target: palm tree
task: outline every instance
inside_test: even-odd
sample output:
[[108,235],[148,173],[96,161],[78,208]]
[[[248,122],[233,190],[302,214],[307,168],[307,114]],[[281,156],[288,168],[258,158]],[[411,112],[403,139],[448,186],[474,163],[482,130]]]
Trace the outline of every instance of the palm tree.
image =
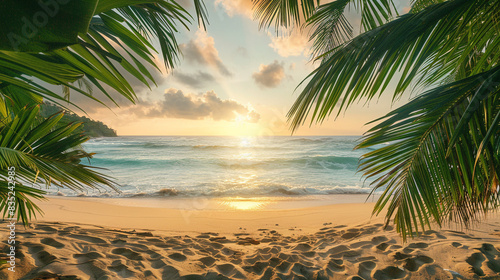
[[[406,91],[412,90],[416,96],[405,105],[372,122],[374,126],[365,134],[357,148],[365,148],[390,143],[363,155],[359,168],[367,178],[373,179],[373,191],[383,191],[372,212],[377,215],[387,208],[386,223],[393,221],[404,239],[429,228],[434,223],[439,226],[451,222],[469,226],[500,205],[500,51],[500,0],[413,0],[411,10],[406,14],[396,17],[393,3],[389,0],[339,0],[319,6],[319,1],[302,0],[302,10],[297,0],[258,0],[255,5],[256,14],[264,28],[274,23],[279,27],[297,26],[310,28],[315,61],[320,64],[302,83],[303,89],[287,115],[293,130],[307,122],[322,122],[333,113],[337,116],[355,102],[362,100],[370,100],[383,94],[390,94],[396,100]],[[354,5],[362,15],[362,33],[352,38],[352,28],[343,14],[348,5]],[[388,83],[395,80],[397,84],[395,90],[389,90]]]
[[[146,65],[159,69],[154,60],[156,49],[151,41],[157,40],[167,70],[173,68],[179,58],[179,47],[174,34],[179,31],[178,25],[188,29],[193,18],[182,6],[172,0],[112,0],[23,2],[8,0],[0,4],[2,31],[0,35],[0,207],[4,217],[17,215],[17,220],[27,223],[31,217],[40,211],[32,199],[43,199],[45,192],[39,187],[55,185],[76,190],[107,187],[118,191],[117,186],[112,180],[89,165],[85,165],[82,160],[91,158],[92,154],[84,151],[80,145],[89,139],[74,131],[80,124],[60,125],[61,113],[43,119],[39,113],[39,104],[45,99],[64,107],[63,102],[78,107],[69,97],[69,91],[84,95],[100,103],[104,103],[92,96],[91,87],[101,90],[112,102],[116,103],[109,93],[107,87],[134,103],[137,97],[124,75],[131,75],[149,87],[156,84]],[[198,24],[204,27],[207,22],[206,10],[202,0],[193,0]],[[8,185],[10,168],[14,168],[17,181],[14,199]],[[15,214],[9,210],[11,199],[17,201]],[[57,92],[47,85],[59,85],[63,88]]]

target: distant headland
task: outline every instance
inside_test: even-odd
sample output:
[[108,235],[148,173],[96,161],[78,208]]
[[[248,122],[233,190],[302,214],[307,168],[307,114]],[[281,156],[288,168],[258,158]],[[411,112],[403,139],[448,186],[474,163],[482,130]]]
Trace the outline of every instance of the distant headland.
[[116,130],[112,129],[102,122],[93,120],[85,116],[80,116],[56,105],[48,102],[44,102],[41,106],[41,112],[42,117],[47,117],[59,112],[64,111],[64,115],[60,122],[61,125],[65,125],[69,123],[76,122],[80,122],[83,124],[77,129],[82,133],[92,138],[101,137],[117,137]]

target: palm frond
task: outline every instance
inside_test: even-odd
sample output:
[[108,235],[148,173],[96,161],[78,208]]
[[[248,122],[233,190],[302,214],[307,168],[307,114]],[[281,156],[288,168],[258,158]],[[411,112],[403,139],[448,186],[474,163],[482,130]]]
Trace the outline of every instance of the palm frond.
[[412,0],[411,2],[411,6],[410,13],[415,13],[421,11],[427,7],[432,5],[444,2],[445,0]]
[[[20,198],[25,204],[17,204],[24,209],[18,211],[18,218],[25,222],[30,218],[28,214],[38,209],[25,198],[29,196],[38,198],[44,193],[32,186],[49,187],[53,185],[78,191],[90,188],[95,189],[102,189],[109,188],[118,192],[116,184],[107,176],[97,171],[95,167],[83,164],[81,160],[91,158],[92,154],[87,153],[81,148],[81,144],[88,140],[88,137],[73,133],[80,124],[72,124],[61,126],[57,125],[62,117],[62,113],[57,114],[38,122],[39,106],[21,109],[7,124],[0,128],[0,182],[6,182],[6,167],[15,167],[17,180],[24,189],[17,189]],[[2,192],[0,187],[0,196],[7,196]]]
[[327,53],[351,39],[353,33],[353,29],[343,13],[351,0],[338,0],[333,2],[319,6],[317,10],[307,21],[307,25],[313,30],[309,39],[313,41],[313,56],[316,57],[322,54]]
[[[462,38],[478,29],[486,35],[473,40],[483,52],[471,72],[476,74],[495,66],[495,60],[484,58],[499,53],[493,51],[500,48],[499,40],[485,40],[484,38],[497,38],[500,23],[488,20],[492,25],[476,26],[481,22],[498,14],[498,9],[492,9],[493,6],[498,7],[498,0],[473,1],[463,0],[455,0],[433,5],[416,14],[407,14],[370,31],[363,33],[347,43],[319,57],[321,65],[309,75],[303,83],[308,82],[287,115],[293,130],[304,123],[309,113],[313,109],[311,122],[321,122],[333,112],[334,108],[338,107],[337,115],[348,106],[361,99],[370,100],[382,93],[398,71],[401,76],[392,99],[397,99],[414,81],[419,79],[418,75],[440,79],[445,77],[455,70],[452,62],[449,67],[439,68],[440,63],[453,60],[463,61],[470,56],[469,49],[457,49],[450,46],[450,38]],[[471,19],[474,24],[468,24]]]
[[8,193],[10,190],[5,175],[7,174],[0,174],[0,210],[4,219],[7,218],[11,218],[16,220],[25,224],[30,220],[36,217],[38,213],[43,213],[42,209],[36,205],[35,200],[44,200],[45,191],[27,186],[19,183],[16,183],[14,190],[15,213],[18,215],[13,217],[9,215],[8,206],[9,208],[9,198]]
[[[500,65],[493,69],[428,91],[376,121],[377,125],[368,131],[357,148],[365,148],[383,144],[383,147],[363,155],[360,168],[366,177],[374,179],[374,190],[384,190],[375,207],[374,214],[379,214],[386,206],[388,210],[386,216],[388,224],[393,217],[397,229],[404,237],[413,236],[430,227],[433,221],[440,226],[447,222],[453,221],[468,226],[491,209],[498,207],[500,200],[499,188],[500,164],[500,157],[498,145],[500,136],[500,85]],[[479,100],[476,98],[478,94],[485,97]]]
[[316,8],[320,5],[320,0],[254,0],[254,15],[259,21],[259,28],[267,28],[274,24],[274,25],[277,30],[281,27],[287,28],[301,25],[303,23],[314,13]]
[[[338,0],[325,4],[321,5],[321,1],[317,0],[254,0],[254,15],[259,21],[259,28],[267,28],[273,25],[277,31],[282,27],[286,28],[295,27],[300,27],[314,15],[320,12],[320,15],[316,15],[316,25],[320,26],[318,17],[326,21],[331,20],[337,21],[340,16],[336,14],[339,10],[343,11],[346,4],[351,4],[361,15],[361,26],[363,30],[370,30],[388,21],[396,11],[392,0]],[[332,23],[325,22],[321,23],[327,25],[332,25]],[[328,16],[328,11],[335,13]],[[321,32],[317,28],[315,32]],[[333,33],[330,35],[334,36],[337,34]],[[335,40],[342,40],[340,37]],[[342,16],[341,20],[346,20]]]
[[[135,93],[125,75],[129,74],[148,86],[155,83],[153,76],[143,64],[148,64],[154,68],[159,69],[154,60],[155,50],[151,42],[153,38],[158,38],[162,55],[168,70],[176,65],[180,51],[175,36],[178,31],[177,25],[188,28],[192,18],[186,10],[174,1],[146,0],[122,0],[118,1],[100,0],[96,8],[96,13],[86,27],[85,32],[81,32],[75,42],[55,50],[38,54],[6,51],[0,51],[0,91],[4,88],[13,86],[41,97],[49,98],[53,103],[57,100],[64,101],[64,97],[49,89],[45,84],[59,85],[93,99],[103,104],[101,100],[96,99],[89,93],[72,84],[78,80],[84,78],[101,91],[114,103],[114,100],[104,86],[105,84],[132,102],[136,100]],[[206,21],[206,8],[201,0],[195,0],[199,20]]]

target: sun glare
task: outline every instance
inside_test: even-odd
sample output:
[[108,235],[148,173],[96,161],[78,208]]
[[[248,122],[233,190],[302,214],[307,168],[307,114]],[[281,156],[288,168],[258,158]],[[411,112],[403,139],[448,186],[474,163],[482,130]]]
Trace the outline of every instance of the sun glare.
[[222,205],[227,206],[230,208],[238,210],[255,210],[264,208],[264,207],[270,203],[269,201],[259,200],[248,199],[238,198],[229,198],[226,200],[221,202]]
[[236,114],[236,116],[234,120],[237,123],[242,123],[246,122],[250,120],[250,117],[247,115]]

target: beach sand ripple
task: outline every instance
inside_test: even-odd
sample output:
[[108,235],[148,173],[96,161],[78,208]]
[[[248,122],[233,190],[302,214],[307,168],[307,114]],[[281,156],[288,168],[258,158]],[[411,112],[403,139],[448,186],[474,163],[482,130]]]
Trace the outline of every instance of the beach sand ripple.
[[[355,226],[338,226],[330,224],[313,234],[298,234],[298,229],[282,231],[263,229],[252,232],[242,231],[227,235],[210,232],[183,236],[154,231],[135,231],[67,223],[38,222],[18,234],[18,272],[15,278],[4,269],[0,271],[0,279],[168,279],[316,279],[472,279],[500,279],[500,236],[494,233],[480,237],[461,232],[447,230],[426,232],[418,238],[403,244],[395,230],[384,230],[382,224],[367,224]],[[8,233],[2,228],[0,234],[4,236]]]

